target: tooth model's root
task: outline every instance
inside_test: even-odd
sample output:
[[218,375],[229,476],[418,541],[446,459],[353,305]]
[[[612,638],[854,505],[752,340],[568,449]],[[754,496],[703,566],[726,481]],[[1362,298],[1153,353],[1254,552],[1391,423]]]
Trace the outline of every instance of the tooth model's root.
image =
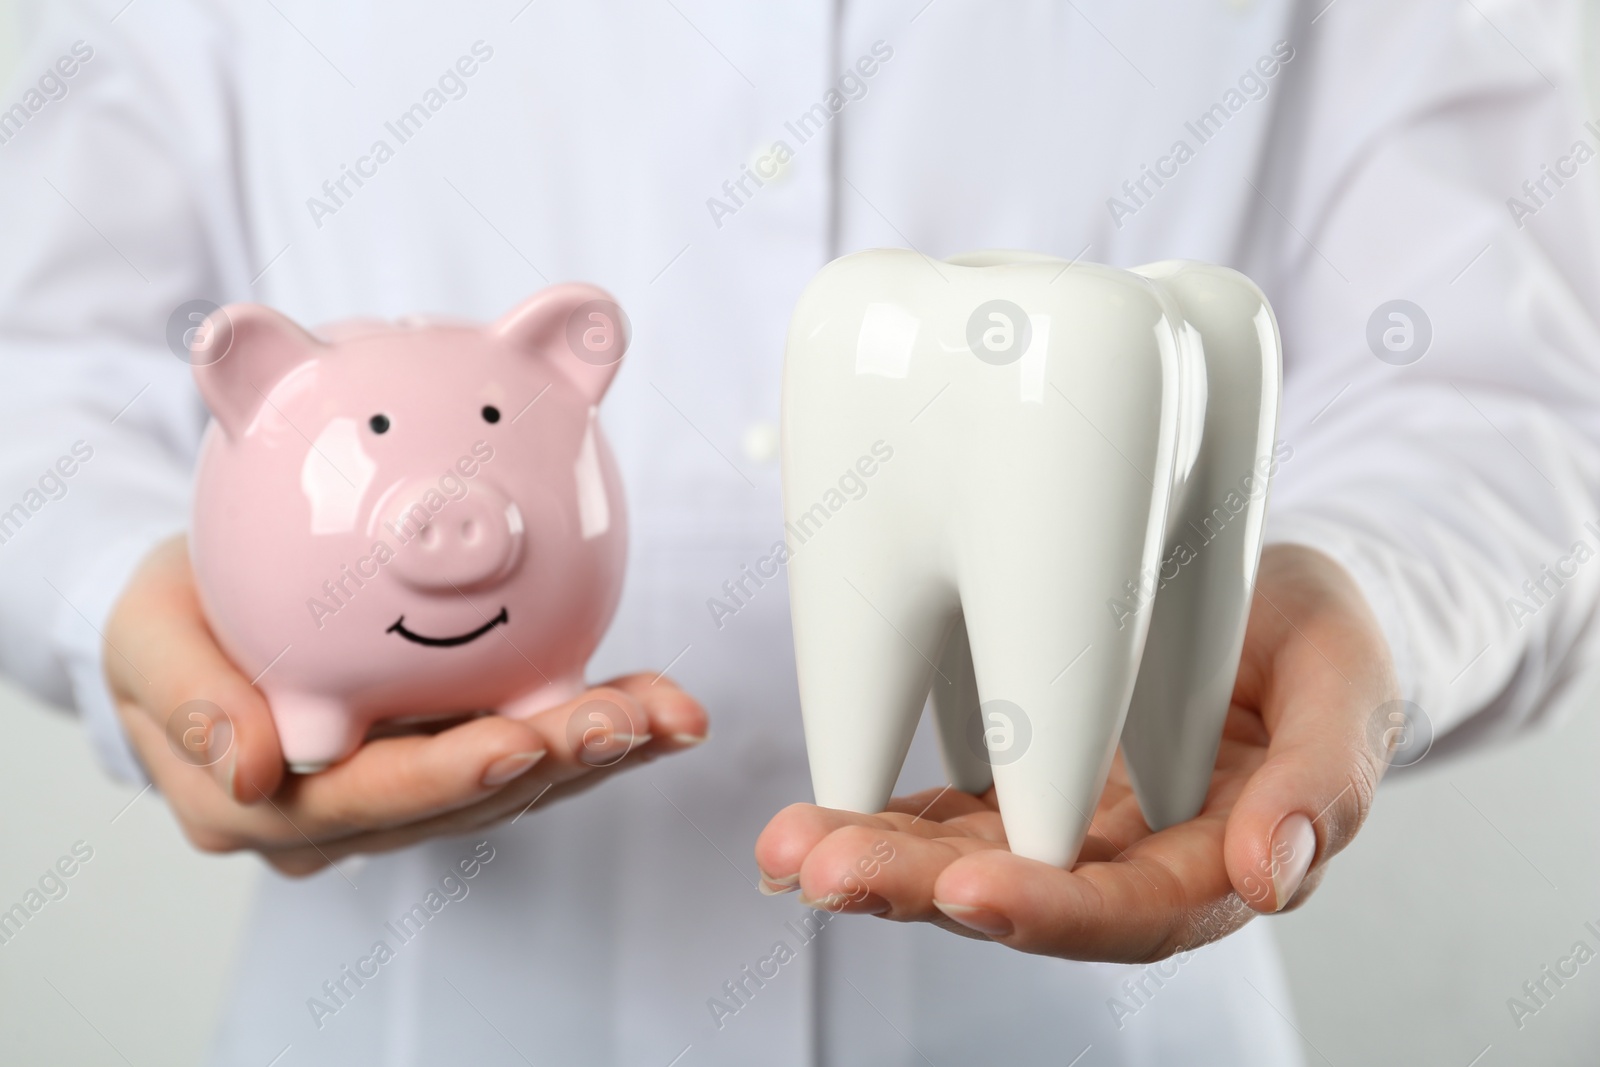
[[948,624],[949,608],[939,609],[910,582],[888,583],[864,568],[854,577],[832,566],[819,543],[808,560],[803,552],[791,562],[792,598],[800,672],[801,695],[815,800],[821,806],[870,813],[882,811],[890,797],[929,690],[932,662]]
[[1182,308],[1190,344],[1198,336],[1206,389],[1203,431],[1196,460],[1175,491],[1163,554],[1162,579],[1122,740],[1126,768],[1147,824],[1157,831],[1198,815],[1207,796],[1238,667],[1259,556],[1268,482],[1276,466],[1273,447],[1279,396],[1279,339],[1264,297],[1244,276],[1224,269],[1194,264],[1157,264],[1140,270],[1159,280]]
[[964,618],[958,615],[949,635],[932,684],[932,702],[939,734],[942,759],[950,785],[955,789],[972,794],[983,794],[994,782],[985,742],[989,725],[983,719]]

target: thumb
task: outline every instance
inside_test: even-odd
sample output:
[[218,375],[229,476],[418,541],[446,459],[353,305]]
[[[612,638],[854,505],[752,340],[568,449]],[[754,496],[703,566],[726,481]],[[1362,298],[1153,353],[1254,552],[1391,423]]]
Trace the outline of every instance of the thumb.
[[168,630],[163,651],[166,662],[156,667],[160,680],[154,683],[155,700],[148,711],[166,717],[162,724],[173,753],[182,760],[208,769],[231,800],[253,804],[275,793],[283,780],[284,766],[276,728],[265,697],[228,660],[201,619],[181,619]]
[[[233,800],[250,804],[275,793],[282,781],[283,765],[277,734],[266,700],[224,655],[206,623],[194,587],[184,541],[180,538],[157,547],[141,566],[117,606],[107,628],[105,661],[111,686],[122,702],[134,704],[155,729],[139,729],[141,755],[153,778],[162,778],[153,763],[166,760],[207,771]],[[155,731],[165,734],[165,744],[154,741]]]
[[1251,777],[1230,814],[1225,833],[1224,852],[1230,881],[1242,899],[1259,913],[1282,911],[1307,883],[1307,877],[1351,841],[1369,813],[1382,767],[1365,752],[1365,731],[1357,716],[1346,716],[1344,721],[1319,720],[1309,707],[1304,714],[1286,714],[1279,734],[1274,736],[1266,761]]
[[1369,723],[1394,690],[1392,663],[1383,636],[1362,601],[1333,596],[1312,612],[1300,613],[1290,625],[1269,628],[1276,636],[1262,661],[1255,702],[1271,738],[1265,762],[1251,776],[1229,815],[1223,851],[1231,883],[1243,900],[1258,912],[1279,912],[1319,878],[1322,865],[1349,844],[1367,817],[1388,759],[1375,745]]

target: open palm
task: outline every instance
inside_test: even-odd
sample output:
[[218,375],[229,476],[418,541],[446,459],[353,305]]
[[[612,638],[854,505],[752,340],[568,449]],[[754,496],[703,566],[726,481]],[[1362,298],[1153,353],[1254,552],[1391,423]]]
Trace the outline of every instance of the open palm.
[[1196,818],[1156,833],[1145,825],[1120,758],[1116,759],[1077,864],[1069,872],[1010,854],[992,789],[981,797],[944,789],[893,799],[887,812],[871,816],[797,803],[776,815],[757,841],[756,856],[769,893],[797,889],[816,906],[903,921],[925,921],[1025,951],[1076,959],[1145,963],[1202,945],[1235,931],[1257,913],[1278,911],[1305,898],[1330,858],[1352,840],[1368,811],[1388,754],[1372,741],[1372,715],[1395,696],[1394,673],[1386,642],[1360,593],[1339,565],[1308,548],[1274,545],[1264,552],[1233,701],[1205,805]]

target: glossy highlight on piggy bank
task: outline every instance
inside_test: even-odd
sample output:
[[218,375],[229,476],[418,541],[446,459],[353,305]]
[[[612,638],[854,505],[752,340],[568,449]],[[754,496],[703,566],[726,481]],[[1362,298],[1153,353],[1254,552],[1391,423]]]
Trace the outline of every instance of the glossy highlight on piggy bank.
[[214,418],[201,447],[189,545],[203,609],[221,647],[267,697],[290,769],[310,773],[349,755],[375,722],[487,710],[521,718],[571,699],[584,689],[584,667],[615,612],[626,564],[626,517],[619,475],[596,412],[628,345],[627,319],[607,293],[584,284],[546,288],[491,326],[434,319],[349,321],[312,333],[265,306],[233,305],[213,313],[191,347],[195,379]]

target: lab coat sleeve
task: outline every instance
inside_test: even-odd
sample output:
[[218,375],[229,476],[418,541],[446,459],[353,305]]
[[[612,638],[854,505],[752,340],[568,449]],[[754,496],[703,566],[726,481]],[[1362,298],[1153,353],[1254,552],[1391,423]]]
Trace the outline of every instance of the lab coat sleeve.
[[190,473],[203,418],[187,364],[168,349],[167,318],[185,301],[242,291],[243,242],[226,137],[227,92],[215,22],[187,4],[152,5],[110,21],[111,12],[73,3],[57,8],[6,91],[5,101],[44,102],[9,128],[0,155],[0,362],[0,669],[45,699],[77,706],[106,767],[119,776],[136,780],[142,773],[125,740],[103,679],[103,637],[109,613],[135,567],[154,544],[186,527]]
[[[1585,126],[1570,45],[1572,5],[1316,4],[1298,27],[1299,92],[1285,97],[1276,119],[1280,143],[1299,144],[1260,180],[1262,246],[1281,267],[1270,274],[1285,345],[1285,398],[1280,435],[1292,450],[1275,479],[1267,540],[1312,545],[1340,561],[1358,581],[1384,627],[1397,662],[1404,698],[1419,706],[1445,750],[1539,719],[1596,651],[1595,610],[1600,594],[1600,347],[1595,190],[1600,178],[1600,125]],[[1388,356],[1404,364],[1432,334],[1422,358],[1400,366],[1377,357],[1368,335],[1404,347],[1406,323],[1379,310],[1395,299],[1414,303],[1412,349]],[[1536,188],[1546,163],[1568,176]]]

